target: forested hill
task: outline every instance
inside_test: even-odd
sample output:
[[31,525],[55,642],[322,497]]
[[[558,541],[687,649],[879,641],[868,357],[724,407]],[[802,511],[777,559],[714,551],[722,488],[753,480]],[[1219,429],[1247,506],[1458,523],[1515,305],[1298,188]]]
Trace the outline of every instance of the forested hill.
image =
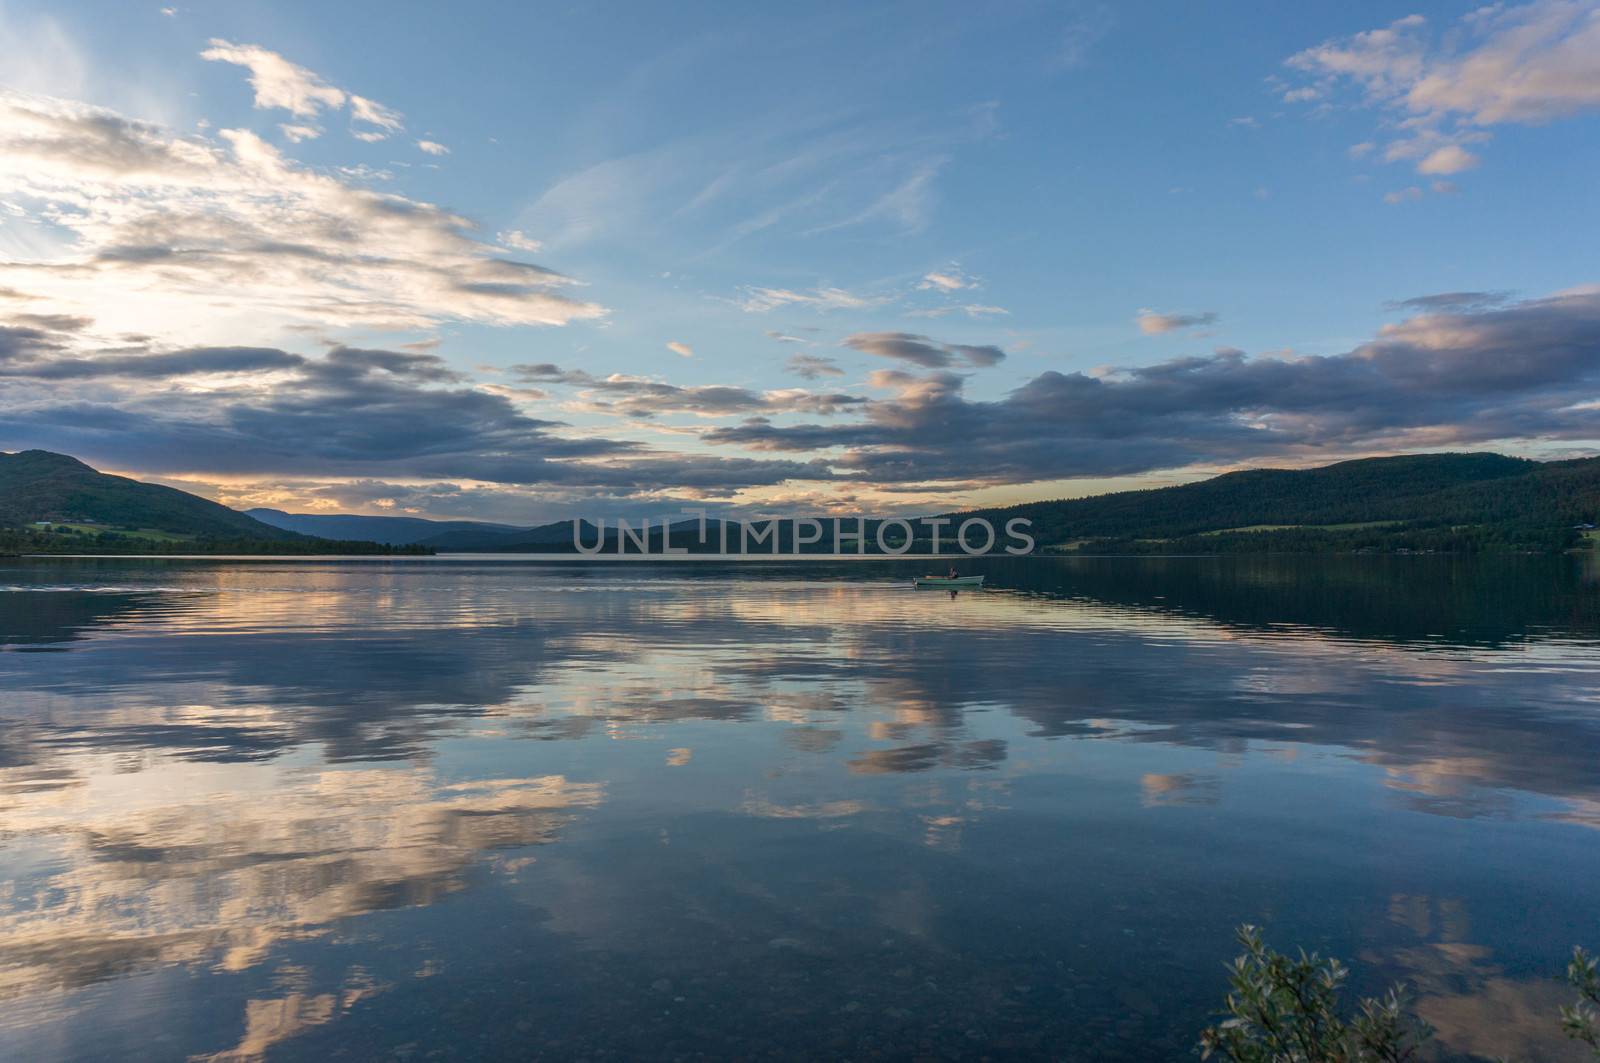
[[[169,487],[101,473],[71,456],[38,450],[0,454],[0,554],[41,553],[147,554],[152,553],[342,554],[394,552],[390,547],[370,542],[332,540],[308,536],[268,525],[213,501]],[[410,552],[429,552],[422,548],[399,548]]]
[[1187,485],[1066,500],[1044,501],[965,514],[1002,520],[1017,516],[1030,518],[1040,545],[1084,549],[1189,550],[1359,548],[1473,549],[1497,545],[1533,549],[1557,548],[1580,540],[1573,526],[1595,522],[1600,512],[1600,458],[1543,463],[1493,454],[1444,453],[1354,460],[1318,468],[1297,470],[1267,469],[1238,472]]
[[258,521],[218,503],[172,488],[101,473],[71,456],[37,450],[0,455],[0,526],[20,527],[40,521],[89,522],[103,526],[142,529],[181,535],[292,541],[300,536]]

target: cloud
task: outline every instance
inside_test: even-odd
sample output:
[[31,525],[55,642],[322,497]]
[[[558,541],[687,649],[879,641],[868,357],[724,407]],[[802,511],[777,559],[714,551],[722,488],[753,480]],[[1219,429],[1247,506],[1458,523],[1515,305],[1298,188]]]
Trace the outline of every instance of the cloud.
[[374,128],[353,133],[358,139],[369,140],[380,140],[395,132],[403,130],[402,117],[399,113],[365,97],[352,94],[349,98],[350,108],[353,121],[364,123]]
[[743,289],[745,295],[738,305],[747,312],[764,313],[785,306],[803,306],[822,312],[845,309],[864,309],[884,304],[888,298],[857,295],[838,288],[821,287],[802,292],[788,289],[748,287]]
[[1418,310],[1428,312],[1460,312],[1482,310],[1502,305],[1510,299],[1509,292],[1455,291],[1415,297],[1385,304],[1388,310]]
[[1479,157],[1454,144],[1450,144],[1432,151],[1419,162],[1416,168],[1418,173],[1429,175],[1448,175],[1458,173],[1475,167],[1480,161]]
[[[381,140],[403,129],[402,115],[368,98],[347,92],[330,84],[313,72],[288,60],[281,55],[255,44],[239,45],[214,37],[200,54],[202,59],[241,66],[249,70],[249,81],[254,91],[254,106],[258,109],[282,109],[302,118],[313,118],[326,110],[337,110],[348,106],[352,122],[364,127],[351,132],[358,139],[372,141]],[[291,127],[302,130],[315,128],[307,124]]]
[[1311,82],[1284,91],[1285,100],[1329,102],[1346,83],[1359,90],[1361,103],[1384,110],[1393,138],[1384,155],[1388,160],[1417,159],[1421,174],[1459,173],[1478,161],[1460,145],[1488,140],[1487,128],[1503,124],[1536,125],[1600,109],[1600,20],[1592,3],[1569,0],[1537,0],[1528,4],[1486,6],[1464,15],[1457,25],[1434,35],[1423,17],[1413,14],[1381,28],[1326,42],[1291,56],[1286,64]]
[[325,82],[317,75],[258,45],[236,45],[222,39],[213,38],[208,49],[199,53],[202,59],[241,66],[249,70],[249,81],[255,93],[254,106],[259,109],[282,109],[301,117],[314,117],[324,110],[342,108],[347,100],[346,92]]
[[787,334],[776,330],[767,330],[765,334],[779,343],[804,344],[810,342],[802,337]]
[[648,378],[617,373],[599,378],[583,370],[567,369],[548,363],[515,365],[510,370],[522,379],[535,383],[581,387],[579,408],[589,412],[648,419],[662,414],[685,413],[710,417],[749,413],[769,414],[798,413],[829,415],[866,405],[867,399],[845,393],[817,393],[798,388],[757,391],[741,387],[722,385],[680,386]]
[[843,376],[844,372],[832,359],[808,354],[797,354],[790,357],[785,364],[788,371],[804,379],[815,380],[825,376]]
[[301,167],[247,130],[222,130],[218,140],[185,136],[82,103],[0,92],[0,194],[70,238],[33,260],[14,257],[0,264],[0,284],[53,299],[70,312],[91,312],[110,328],[171,336],[203,332],[209,323],[236,327],[244,314],[260,322],[385,329],[425,328],[449,319],[499,325],[561,324],[603,315],[603,307],[565,295],[576,282],[544,267],[507,258],[471,236],[471,222],[439,206],[349,185],[333,176]]
[[935,290],[943,292],[951,292],[978,287],[978,283],[963,274],[957,266],[943,271],[933,271],[926,274],[916,286],[919,290]]
[[687,344],[677,341],[671,341],[665,344],[667,349],[683,357],[688,358],[693,357],[695,352],[692,347]]
[[542,243],[525,235],[521,230],[500,231],[496,236],[496,242],[505,247],[531,252],[536,252],[542,249]]
[[271,348],[226,347],[222,348],[198,348],[173,352],[95,357],[40,357],[13,360],[0,354],[0,378],[29,378],[41,380],[82,380],[111,377],[157,380],[206,374],[222,374],[298,368],[306,363],[300,356]]
[[[679,497],[723,497],[753,487],[837,479],[828,463],[661,452],[631,441],[563,434],[564,424],[528,416],[506,394],[462,385],[461,377],[436,355],[338,346],[321,359],[256,347],[144,353],[138,361],[112,355],[79,355],[46,336],[46,351],[32,335],[21,354],[0,345],[0,365],[17,368],[12,384],[0,390],[0,448],[61,450],[98,464],[162,475],[361,477],[413,482],[446,479],[506,485],[539,485],[625,497],[677,492]],[[595,393],[595,409],[636,418],[677,411],[712,416],[720,412],[828,414],[865,403],[859,396],[816,394],[796,389],[760,393],[719,386],[683,388],[635,378],[596,378],[551,366],[532,366],[525,376],[582,384]],[[217,383],[203,378],[216,373],[240,374]]]
[[292,143],[298,143],[319,137],[323,131],[315,125],[284,123],[279,126],[280,131],[286,139]]
[[1163,469],[1288,457],[1322,458],[1381,450],[1432,449],[1510,440],[1584,440],[1600,433],[1600,289],[1588,289],[1477,310],[1424,313],[1386,327],[1372,340],[1342,355],[1253,359],[1233,350],[1096,374],[1046,372],[997,401],[971,401],[962,394],[963,378],[948,373],[881,381],[900,389],[890,398],[870,404],[856,423],[778,425],[759,419],[705,433],[707,442],[772,451],[801,452],[844,448],[838,471],[874,483],[915,483],[983,476],[991,482],[1018,483],[1071,477],[1125,475]]
[[902,360],[930,369],[947,367],[962,362],[975,367],[990,367],[1004,360],[1006,356],[1000,348],[991,345],[979,346],[940,343],[922,335],[900,332],[868,332],[852,334],[844,339],[844,345],[865,353]]
[[1141,332],[1147,335],[1161,334],[1196,327],[1208,326],[1218,323],[1219,317],[1217,313],[1209,311],[1194,313],[1163,313],[1142,308],[1135,319]]
[[421,139],[417,141],[417,147],[425,153],[436,156],[441,156],[450,154],[450,149],[444,145],[430,140]]
[[1409,186],[1405,188],[1389,192],[1384,195],[1384,202],[1393,205],[1420,200],[1424,197],[1424,192],[1419,186]]
[[1052,65],[1061,69],[1073,69],[1082,65],[1095,47],[1111,29],[1113,22],[1112,11],[1100,3],[1072,5],[1065,9],[1068,13],[1068,19],[1062,31],[1059,43],[1052,59]]
[[998,306],[983,304],[961,304],[950,306],[911,310],[906,312],[906,316],[924,318],[940,318],[958,313],[963,314],[970,318],[979,318],[989,316],[1009,315],[1009,310]]

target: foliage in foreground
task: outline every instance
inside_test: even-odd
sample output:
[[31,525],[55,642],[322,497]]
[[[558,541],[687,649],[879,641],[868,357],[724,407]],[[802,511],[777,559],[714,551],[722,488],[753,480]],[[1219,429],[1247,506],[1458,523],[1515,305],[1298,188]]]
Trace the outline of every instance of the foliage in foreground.
[[1429,1025],[1406,1017],[1404,987],[1394,987],[1382,998],[1363,998],[1358,1004],[1358,1014],[1349,1020],[1339,1014],[1339,994],[1349,970],[1336,959],[1301,952],[1292,958],[1265,947],[1258,927],[1240,926],[1237,937],[1246,951],[1229,965],[1231,990],[1227,999],[1228,1019],[1201,1032],[1202,1058],[1217,1056],[1239,1063],[1355,1063],[1362,1060],[1395,1063],[1415,1058],[1418,1048],[1433,1034]]
[[[1201,1058],[1216,1056],[1239,1063],[1394,1063],[1414,1059],[1434,1031],[1427,1023],[1407,1015],[1405,987],[1395,985],[1383,997],[1360,999],[1355,1017],[1347,1019],[1339,1014],[1339,993],[1349,971],[1337,960],[1303,952],[1293,958],[1266,948],[1258,928],[1245,924],[1236,932],[1245,952],[1229,964],[1231,990],[1227,998],[1228,1019],[1201,1032]],[[1567,981],[1579,994],[1576,1004],[1560,1009],[1561,1027],[1568,1036],[1586,1044],[1600,1060],[1600,959],[1577,947],[1567,970]]]
[[1562,1027],[1568,1036],[1583,1042],[1600,1058],[1600,970],[1600,961],[1580,947],[1574,949],[1573,958],[1568,967],[1567,978],[1570,985],[1579,992],[1579,998],[1575,1004],[1561,1009]]

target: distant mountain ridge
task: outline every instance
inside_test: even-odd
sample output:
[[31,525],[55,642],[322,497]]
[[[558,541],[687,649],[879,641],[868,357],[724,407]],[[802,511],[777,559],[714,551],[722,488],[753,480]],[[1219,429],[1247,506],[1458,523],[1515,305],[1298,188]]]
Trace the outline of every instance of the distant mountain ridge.
[[519,533],[528,530],[511,525],[465,520],[438,520],[406,516],[382,516],[292,513],[270,508],[253,508],[242,512],[247,516],[277,528],[302,534],[335,539],[358,539],[394,545],[409,545],[451,534],[490,536]]
[[[1543,462],[1488,453],[1443,453],[1360,459],[1309,469],[1258,469],[1232,473],[1185,485],[946,514],[945,547],[962,521],[984,516],[999,530],[1015,517],[1027,518],[1040,549],[1145,553],[1558,550],[1577,546],[1600,517],[1600,457]],[[127,552],[159,546],[162,537],[213,550],[243,544],[253,553],[275,547],[285,552],[574,552],[573,520],[527,528],[477,521],[329,514],[292,514],[265,508],[242,513],[173,488],[100,473],[75,458],[34,449],[0,458],[0,551],[63,552],[79,546]],[[696,552],[717,551],[725,527],[731,550],[744,541],[744,524],[709,519],[703,541],[697,519],[674,521],[671,546]],[[778,533],[777,553],[792,551],[794,522],[787,517]],[[606,554],[620,549],[615,523],[604,535]],[[661,553],[664,538],[657,522],[650,532],[651,553]],[[582,522],[582,542],[600,541],[595,525]],[[911,551],[926,552],[931,545],[925,525]],[[772,539],[752,543],[751,553],[772,553]],[[807,551],[831,551],[831,532]],[[869,545],[880,521],[865,521]],[[903,533],[887,529],[892,544]]]

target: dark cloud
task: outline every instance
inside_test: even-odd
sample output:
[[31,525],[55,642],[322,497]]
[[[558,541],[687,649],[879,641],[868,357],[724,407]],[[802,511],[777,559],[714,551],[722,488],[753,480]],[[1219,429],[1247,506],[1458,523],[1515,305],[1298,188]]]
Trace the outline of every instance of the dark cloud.
[[1294,454],[1311,456],[1414,446],[1445,446],[1507,439],[1594,438],[1600,428],[1600,294],[1586,291],[1471,313],[1425,315],[1388,327],[1377,339],[1345,354],[1323,357],[1252,359],[1235,350],[1098,374],[1045,372],[999,401],[971,401],[962,394],[963,380],[952,373],[885,382],[901,387],[896,397],[869,405],[865,421],[853,424],[781,426],[760,418],[706,434],[706,440],[775,451],[849,450],[840,466],[877,483],[984,476],[995,482],[1128,474],[1205,462],[1231,462]]
[[741,387],[722,385],[681,386],[640,377],[617,374],[599,378],[583,370],[564,369],[551,363],[513,365],[510,371],[528,382],[562,384],[582,387],[586,409],[642,419],[670,413],[689,413],[708,416],[748,413],[804,413],[826,416],[867,404],[866,398],[841,392],[820,393],[797,389],[757,391]]
[[841,376],[845,373],[830,358],[806,354],[796,354],[787,359],[786,366],[789,372],[808,380],[816,380],[823,376]]
[[457,382],[462,379],[461,375],[450,369],[442,358],[430,354],[401,352],[379,349],[365,349],[340,346],[330,351],[325,361],[318,366],[322,371],[342,374],[361,375],[373,370],[380,370],[395,376],[430,382]]
[[304,357],[272,348],[230,347],[197,348],[172,352],[88,357],[39,357],[38,349],[28,352],[35,356],[16,359],[7,356],[4,337],[0,335],[0,377],[22,377],[40,380],[64,380],[115,377],[157,380],[211,373],[257,372],[266,370],[295,368],[308,365]]
[[[631,441],[556,434],[562,424],[525,415],[507,396],[483,389],[439,386],[457,379],[435,355],[340,346],[319,360],[270,348],[212,348],[108,357],[44,357],[29,347],[25,363],[0,356],[0,374],[27,375],[39,390],[8,393],[0,446],[59,450],[97,463],[165,472],[295,476],[381,476],[396,479],[464,479],[515,485],[548,484],[632,493],[675,489],[691,495],[715,496],[746,487],[835,478],[826,462],[655,453]],[[287,370],[280,379],[201,391],[179,388],[173,379],[201,372]],[[747,407],[758,400],[738,389],[707,388],[656,397],[662,404]],[[14,331],[12,347],[49,342],[39,330]],[[105,377],[93,392],[67,389],[69,382]],[[802,407],[825,413],[833,399],[815,395]],[[648,389],[632,398],[650,400]]]
[[845,345],[862,352],[909,362],[927,369],[943,369],[962,362],[977,367],[992,367],[1005,359],[1005,353],[996,346],[977,346],[941,343],[923,335],[900,332],[868,332],[849,335],[844,341]]
[[1385,308],[1393,310],[1416,310],[1426,312],[1466,312],[1487,309],[1505,304],[1511,296],[1508,292],[1459,291],[1428,295],[1387,303]]

